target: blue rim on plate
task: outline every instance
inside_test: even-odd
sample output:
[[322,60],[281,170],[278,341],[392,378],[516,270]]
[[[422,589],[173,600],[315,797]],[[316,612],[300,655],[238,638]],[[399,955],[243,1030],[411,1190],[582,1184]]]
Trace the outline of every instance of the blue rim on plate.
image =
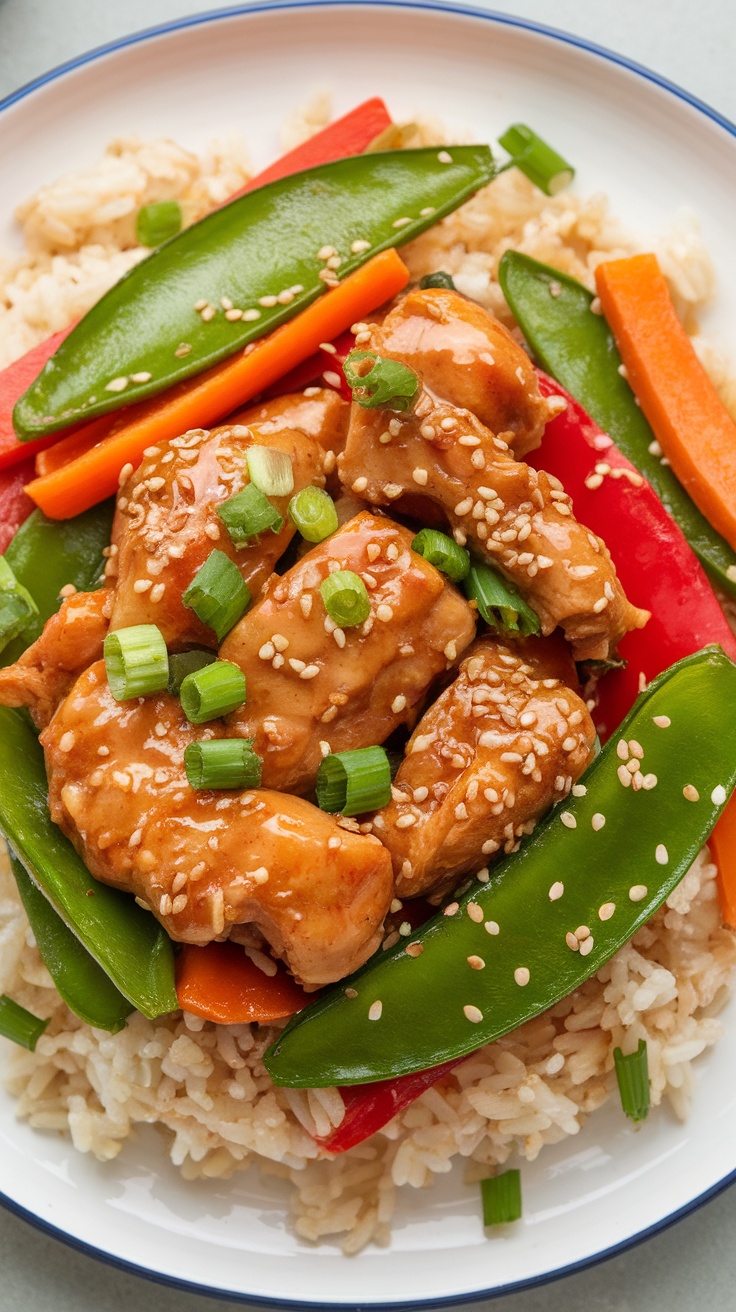
[[[296,9],[319,9],[337,7],[384,7],[450,13],[531,32],[587,52],[638,75],[686,103],[736,138],[736,124],[672,81],[629,58],[577,36],[534,21],[468,5],[446,3],[441,0],[265,0],[181,18],[129,35],[95,48],[60,65],[30,81],[0,101],[0,113],[42,87],[91,62],[128,47],[184,29],[225,20],[245,14]],[[387,1312],[403,1312],[450,1307],[532,1289],[591,1267],[632,1248],[669,1228],[736,1183],[736,1170],[685,1205],[632,1237],[597,1253],[544,1274],[508,1283],[503,1287],[410,1302],[402,1301],[369,1305]],[[119,1270],[183,1291],[243,1304],[254,1300],[261,1306],[298,1312],[314,1312],[319,1303],[278,1299],[224,1290],[162,1274],[117,1257],[46,1222],[0,1192],[0,1205],[44,1233],[85,1254]],[[328,1304],[332,1312],[362,1312],[356,1303]]]

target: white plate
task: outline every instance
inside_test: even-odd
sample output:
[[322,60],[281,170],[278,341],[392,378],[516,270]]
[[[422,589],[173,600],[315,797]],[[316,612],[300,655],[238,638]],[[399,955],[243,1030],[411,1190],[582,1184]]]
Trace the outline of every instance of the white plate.
[[[580,192],[608,191],[614,211],[645,234],[655,232],[683,203],[697,207],[720,279],[719,296],[704,325],[736,355],[736,280],[732,228],[736,204],[736,135],[720,117],[645,71],[569,37],[488,13],[420,5],[282,4],[197,18],[118,43],[51,74],[2,104],[0,175],[14,185],[2,189],[0,250],[13,242],[12,206],[62,169],[89,163],[108,139],[121,132],[170,135],[195,148],[232,126],[246,134],[256,166],[278,154],[277,130],[285,112],[325,84],[332,88],[337,113],[378,92],[399,120],[430,108],[454,130],[488,140],[519,118],[536,126],[577,165]],[[76,1154],[65,1142],[15,1124],[11,1099],[0,1094],[0,1146],[6,1204],[73,1244],[123,1266],[199,1290],[285,1304],[360,1307],[441,1304],[535,1284],[629,1244],[673,1220],[736,1177],[736,1005],[725,1016],[731,1035],[699,1064],[693,1115],[683,1128],[663,1109],[634,1133],[614,1106],[595,1115],[581,1135],[543,1153],[537,1163],[524,1167],[524,1218],[509,1237],[486,1238],[481,1227],[477,1189],[463,1187],[460,1169],[428,1191],[404,1193],[390,1250],[370,1249],[349,1261],[332,1247],[311,1248],[298,1242],[289,1227],[286,1190],[260,1184],[254,1171],[225,1183],[182,1184],[152,1132],[144,1133],[110,1166]]]

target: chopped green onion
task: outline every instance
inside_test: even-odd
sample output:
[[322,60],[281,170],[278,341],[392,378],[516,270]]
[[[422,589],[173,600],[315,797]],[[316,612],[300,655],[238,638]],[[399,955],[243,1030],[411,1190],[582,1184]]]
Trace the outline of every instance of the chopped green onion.
[[179,203],[174,200],[147,204],[139,209],[136,220],[136,238],[139,244],[151,248],[157,247],[170,238],[178,234],[182,227],[182,212]]
[[371,351],[352,351],[343,364],[344,375],[353,395],[353,400],[363,407],[381,407],[398,411],[406,411],[412,409],[419,390],[419,379],[411,369],[398,361],[382,357]]
[[468,575],[470,568],[470,553],[445,534],[433,529],[426,528],[421,530],[413,540],[411,545],[413,551],[420,555],[455,582],[460,582]]
[[262,760],[253,750],[253,740],[237,738],[195,742],[185,747],[184,762],[188,782],[193,789],[225,789],[259,787],[261,780]]
[[226,554],[215,548],[210,554],[206,562],[198,571],[184,593],[182,600],[187,607],[191,608],[200,620],[215,632],[219,643],[242,616],[250,603],[250,593],[237,566]]
[[391,772],[389,759],[385,750],[380,745],[329,755],[322,760],[317,774],[316,785],[317,802],[321,810],[352,816],[379,809],[389,802],[391,795]]
[[103,650],[108,682],[113,698],[118,702],[163,691],[167,688],[169,674],[167,649],[163,636],[157,626],[148,624],[127,627],[106,635]]
[[471,561],[470,570],[464,582],[466,596],[477,603],[478,610],[482,618],[494,632],[501,634],[519,634],[526,636],[539,633],[541,629],[539,618],[524,600],[513,585],[494,569],[480,561]]
[[277,534],[283,526],[284,520],[277,510],[255,483],[251,482],[238,493],[218,507],[218,513],[223,522],[234,545],[239,548],[244,546],[268,528]]
[[525,124],[518,123],[511,126],[498,139],[500,144],[512,157],[508,167],[515,166],[533,183],[549,196],[554,196],[569,185],[574,177],[575,169],[549,145]]
[[182,683],[187,676],[212,663],[216,660],[215,652],[197,648],[186,652],[174,654],[169,657],[169,678],[167,688],[168,692],[175,696],[179,696]]
[[370,613],[370,600],[363,580],[352,571],[341,570],[327,576],[320,585],[320,592],[329,617],[341,628],[356,626],[366,620]]
[[246,450],[246,461],[251,483],[267,496],[286,496],[293,492],[294,486],[293,463],[287,452],[263,446],[255,445]]
[[622,1107],[625,1114],[636,1123],[646,1119],[650,1105],[650,1089],[648,1065],[647,1042],[640,1038],[636,1051],[625,1056],[620,1048],[614,1049],[614,1059],[616,1075],[620,1094]]
[[303,489],[291,499],[288,508],[289,516],[304,539],[313,543],[321,542],[336,531],[339,526],[337,513],[333,499],[324,490],[313,487]]
[[442,270],[429,274],[425,275],[420,279],[419,284],[420,289],[443,289],[456,290],[454,281],[451,275]]
[[50,1022],[37,1017],[5,995],[1,995],[0,1000],[0,1035],[29,1050],[34,1051],[39,1038]]
[[510,1169],[498,1175],[480,1181],[483,1209],[483,1220],[484,1226],[507,1224],[518,1220],[522,1217],[521,1178],[519,1169]]
[[13,640],[20,635],[39,615],[38,607],[30,593],[16,578],[12,568],[4,557],[0,556],[0,652]]
[[181,684],[180,697],[182,707],[187,718],[191,723],[198,724],[223,716],[243,705],[246,699],[246,678],[241,669],[230,661],[217,660],[187,675]]

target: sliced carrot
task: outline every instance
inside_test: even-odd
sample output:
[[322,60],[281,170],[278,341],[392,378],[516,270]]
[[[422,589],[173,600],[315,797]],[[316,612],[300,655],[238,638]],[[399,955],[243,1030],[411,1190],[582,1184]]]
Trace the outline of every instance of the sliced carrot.
[[67,464],[96,445],[107,436],[121,417],[119,413],[105,415],[69,431],[52,445],[37,453],[35,461],[35,473],[39,476],[47,474]]
[[644,254],[600,264],[596,270],[596,285],[602,308],[615,336],[632,387],[673,471],[712,526],[736,549],[736,426],[704,369],[676,313],[665,280],[654,254]]
[[51,519],[71,518],[116,492],[120,471],[129,463],[136,467],[146,447],[177,436],[191,428],[209,426],[221,420],[317,351],[321,342],[328,341],[396,295],[409,281],[409,271],[393,248],[380,253],[290,321],[228,360],[144,403],[128,409],[105,440],[61,468],[28,483],[27,493]]
[[723,811],[709,839],[709,845],[718,869],[718,890],[723,922],[736,930],[736,794],[734,794]]
[[176,987],[179,1004],[183,1010],[219,1024],[265,1022],[289,1016],[302,1009],[315,995],[306,993],[281,966],[273,976],[268,976],[247,957],[243,948],[229,942],[213,942],[203,947],[184,945],[177,958],[176,973]]

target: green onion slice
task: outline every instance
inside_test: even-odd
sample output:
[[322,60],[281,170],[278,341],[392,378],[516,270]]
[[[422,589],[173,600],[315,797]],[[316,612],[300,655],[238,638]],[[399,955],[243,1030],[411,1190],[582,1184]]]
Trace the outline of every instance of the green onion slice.
[[179,696],[182,683],[187,676],[215,661],[216,657],[214,652],[201,648],[194,648],[186,652],[169,655],[169,678],[167,688],[168,692],[175,696]]
[[157,247],[170,238],[178,234],[182,227],[182,211],[179,203],[174,200],[147,204],[139,209],[136,220],[136,239],[139,244],[151,248]]
[[261,782],[262,760],[253,750],[253,740],[236,738],[205,741],[190,743],[185,749],[184,762],[188,782],[193,789],[226,789],[259,787]]
[[243,705],[246,699],[246,678],[241,669],[230,661],[217,660],[187,675],[181,684],[180,697],[182,708],[190,723],[200,724],[225,715]]
[[464,585],[466,596],[477,603],[479,614],[493,631],[500,634],[519,634],[523,636],[541,633],[539,617],[527,604],[513,585],[498,572],[483,562],[472,561]]
[[13,640],[20,635],[39,615],[38,607],[30,593],[16,578],[12,568],[4,557],[0,556],[0,652]]
[[34,1051],[39,1038],[48,1026],[49,1021],[37,1017],[5,995],[1,995],[0,1000],[0,1035],[29,1050]]
[[356,626],[366,620],[370,613],[370,599],[363,580],[352,571],[341,570],[327,576],[320,585],[320,592],[328,615],[341,628]]
[[459,582],[466,578],[470,569],[470,553],[443,532],[428,528],[423,528],[412,541],[412,550],[420,555],[455,582]]
[[210,554],[206,562],[198,571],[184,593],[182,599],[185,605],[194,611],[198,618],[215,632],[218,642],[222,641],[248,608],[251,598],[248,588],[237,566],[226,554],[215,548]]
[[419,284],[420,289],[443,289],[456,290],[455,284],[451,275],[444,271],[438,271],[425,275],[420,279]]
[[108,633],[105,638],[103,650],[108,682],[112,695],[116,701],[122,701],[163,691],[167,688],[169,673],[167,648],[160,630],[154,625],[135,625]]
[[317,802],[321,810],[352,816],[379,809],[389,802],[391,795],[391,771],[389,759],[385,750],[380,745],[330,755],[323,759],[319,768],[316,781]]
[[569,186],[575,175],[575,169],[547,143],[525,124],[519,123],[511,125],[498,139],[500,144],[512,157],[507,167],[516,166],[533,183],[549,196],[553,196]]
[[267,496],[283,496],[290,495],[294,489],[293,463],[287,452],[263,446],[255,445],[248,448],[246,452],[246,461],[251,483]]
[[339,526],[338,517],[334,501],[325,490],[313,487],[303,489],[292,498],[288,507],[288,514],[303,538],[312,543],[320,542],[335,532]]
[[381,407],[397,411],[406,411],[412,409],[419,390],[419,379],[412,370],[398,361],[382,357],[371,351],[352,351],[345,360],[343,367],[344,374],[353,396],[353,400],[363,407]]
[[252,481],[233,497],[218,507],[218,512],[235,546],[239,548],[245,546],[254,538],[268,529],[278,534],[284,523],[283,518],[261,489]]
[[640,1039],[636,1051],[625,1056],[620,1047],[614,1050],[615,1069],[623,1111],[632,1120],[636,1123],[646,1119],[650,1105],[650,1088],[648,1064],[647,1045],[646,1040]]
[[481,1181],[481,1190],[483,1209],[483,1220],[484,1226],[507,1224],[518,1220],[522,1217],[521,1178],[519,1169],[510,1169],[498,1175]]

